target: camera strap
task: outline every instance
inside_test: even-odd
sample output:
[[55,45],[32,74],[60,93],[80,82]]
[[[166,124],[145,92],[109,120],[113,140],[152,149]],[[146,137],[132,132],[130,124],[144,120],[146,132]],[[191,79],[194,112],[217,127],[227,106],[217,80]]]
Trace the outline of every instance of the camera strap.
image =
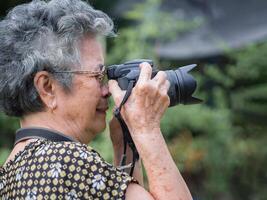
[[68,136],[61,133],[57,132],[44,128],[22,128],[18,130],[17,130],[15,138],[14,146],[18,143],[24,140],[31,139],[46,139],[54,142],[67,141],[77,142],[76,140]]
[[[119,107],[115,109],[114,114],[114,115],[118,120],[121,126],[123,132],[124,148],[122,157],[120,165],[120,168],[123,170],[127,168],[131,167],[130,175],[132,176],[133,174],[134,169],[136,161],[140,160],[139,159],[139,154],[134,143],[130,134],[130,132],[126,124],[121,115],[121,109],[128,99],[131,93],[134,86],[135,81],[130,81],[130,82],[126,91],[126,93]],[[132,163],[129,165],[130,166],[126,165],[126,158],[127,144],[128,144],[132,151],[133,156],[132,159]]]

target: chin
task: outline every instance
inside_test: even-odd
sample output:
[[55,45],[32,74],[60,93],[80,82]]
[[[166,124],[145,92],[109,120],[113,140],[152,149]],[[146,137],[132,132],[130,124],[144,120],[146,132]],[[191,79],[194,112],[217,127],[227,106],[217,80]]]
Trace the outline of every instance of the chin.
[[103,132],[106,128],[106,121],[104,120],[103,122],[102,120],[98,122],[95,127],[95,133],[97,134]]
[[106,128],[106,122],[104,123],[103,124],[100,131],[103,132]]
[[106,126],[106,115],[98,115],[97,112],[93,118],[92,116],[89,120],[88,118],[85,122],[86,124],[86,121],[90,123],[87,123],[86,125],[86,129],[90,132],[95,136],[99,133],[103,132],[105,130]]

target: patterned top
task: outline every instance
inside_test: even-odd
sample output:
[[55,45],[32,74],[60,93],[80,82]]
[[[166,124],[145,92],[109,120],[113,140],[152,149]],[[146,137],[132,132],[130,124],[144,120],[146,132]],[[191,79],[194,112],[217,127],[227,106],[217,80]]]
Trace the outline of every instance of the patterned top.
[[52,142],[44,139],[40,139],[27,145],[24,150],[20,152],[16,155],[14,160],[8,162],[4,167],[0,168],[0,199],[23,199],[27,200],[44,199],[64,199],[68,200],[85,199],[125,199],[125,194],[128,184],[135,180],[127,174],[121,171],[108,163],[94,150],[86,145],[76,142]]

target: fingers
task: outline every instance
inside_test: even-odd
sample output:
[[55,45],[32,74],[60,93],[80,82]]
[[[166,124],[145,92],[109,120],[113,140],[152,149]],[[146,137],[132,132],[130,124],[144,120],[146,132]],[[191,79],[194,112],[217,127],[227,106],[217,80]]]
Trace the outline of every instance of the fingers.
[[[159,71],[155,77],[151,80],[152,69],[150,65],[147,63],[142,63],[140,66],[141,69],[139,78],[135,88],[134,87],[133,93],[135,101],[140,105],[142,105],[145,107],[150,107],[154,104],[156,109],[160,106],[166,107],[167,104],[169,104],[169,98],[167,95],[167,93],[169,89],[170,84],[168,80],[167,81],[167,76],[165,72],[161,71]],[[118,85],[118,82],[110,79],[109,84],[109,90],[113,97],[116,106],[118,107],[120,104],[125,94],[125,91],[122,91]],[[156,105],[159,104],[158,106]]]
[[166,82],[167,77],[166,73],[162,71],[159,71],[156,75],[152,80],[156,82],[157,82],[158,85],[164,84],[165,80]]
[[170,104],[170,100],[168,94],[167,95],[170,86],[170,82],[167,80],[167,76],[165,72],[161,71],[159,71],[156,76],[151,80],[154,81],[154,85],[158,88],[157,98],[159,99],[156,103],[155,108],[158,110],[162,110],[163,113],[169,105]]
[[166,80],[162,88],[168,92],[166,93],[168,93],[170,86],[170,82],[167,80]]
[[110,130],[116,131],[120,131],[121,129],[121,127],[119,122],[116,117],[112,116],[114,117],[110,120],[109,124],[110,128]]
[[113,98],[116,106],[118,107],[120,104],[125,93],[125,91],[122,91],[119,86],[117,81],[113,80],[111,80],[108,82],[109,88],[109,90],[112,95]]
[[170,82],[168,80],[164,80],[166,81],[162,83],[159,87],[159,92],[161,96],[164,95],[168,95],[169,88],[170,86]]
[[140,64],[141,71],[140,72],[139,78],[137,82],[137,85],[142,84],[150,80],[151,79],[152,71],[152,67],[148,64],[150,63],[144,62]]
[[168,89],[169,81],[167,80],[167,76],[165,72],[161,71],[160,70],[152,80],[153,81],[155,86],[158,88],[159,88],[159,92],[163,94],[166,93],[167,93],[167,92],[169,88]]
[[167,78],[167,76],[165,72],[161,71],[160,70],[152,80],[154,86],[159,90],[156,91],[160,94],[158,95],[166,95],[169,89],[170,84]]

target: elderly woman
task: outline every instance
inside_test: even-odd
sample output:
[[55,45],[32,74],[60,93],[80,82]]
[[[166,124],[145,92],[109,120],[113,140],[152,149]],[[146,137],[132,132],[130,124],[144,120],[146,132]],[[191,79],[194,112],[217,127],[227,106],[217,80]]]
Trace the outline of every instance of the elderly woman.
[[163,139],[160,128],[160,120],[169,104],[167,93],[169,85],[164,72],[160,72],[151,80],[151,66],[146,63],[141,64],[141,73],[137,84],[134,88],[130,97],[122,109],[122,115],[126,122],[144,165],[148,177],[149,191],[146,191],[142,185],[142,169],[139,161],[134,171],[133,177],[117,168],[123,149],[123,141],[121,129],[117,121],[113,119],[110,124],[111,137],[114,148],[114,166],[108,163],[94,150],[86,145],[98,134],[105,129],[106,124],[105,120],[108,107],[107,100],[111,93],[117,107],[121,102],[125,92],[120,89],[116,81],[110,81],[109,86],[102,81],[105,72],[103,51],[97,38],[100,34],[105,36],[113,34],[113,23],[107,15],[100,11],[95,10],[87,4],[79,0],[64,0],[40,1],[36,0],[30,3],[21,5],[16,7],[8,13],[7,17],[0,22],[0,107],[7,115],[19,117],[21,128],[16,132],[17,139],[14,147],[4,166],[0,168],[0,193],[1,199],[146,199],[191,199],[191,195],[172,158]]

